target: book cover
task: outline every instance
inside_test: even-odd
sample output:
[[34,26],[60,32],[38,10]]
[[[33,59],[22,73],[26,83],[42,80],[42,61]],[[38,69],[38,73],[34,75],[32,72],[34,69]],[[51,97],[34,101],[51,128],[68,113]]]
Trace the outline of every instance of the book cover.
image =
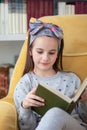
[[42,115],[44,115],[46,111],[53,107],[58,107],[64,110],[69,113],[71,113],[76,104],[76,103],[80,97],[80,96],[86,87],[87,85],[87,78],[86,78],[78,89],[75,96],[72,98],[70,98],[64,95],[60,92],[54,89],[50,86],[50,87],[42,83],[39,84],[37,88],[36,95],[37,95],[45,99],[45,106],[39,107],[33,107],[33,110],[39,114]]

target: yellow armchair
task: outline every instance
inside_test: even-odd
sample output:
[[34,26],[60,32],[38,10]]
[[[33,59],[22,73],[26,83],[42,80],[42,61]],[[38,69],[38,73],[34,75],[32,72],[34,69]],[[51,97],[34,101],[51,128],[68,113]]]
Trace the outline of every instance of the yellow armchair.
[[[55,15],[57,16],[48,16],[42,17],[39,19],[45,22],[49,22],[53,23],[62,27],[64,32],[64,42],[65,44],[63,58],[63,62],[64,70],[67,70],[75,72],[81,79],[82,81],[87,75],[87,15],[79,15],[65,16],[61,16]],[[8,95],[4,98],[0,100],[0,130],[19,130],[18,125],[17,118],[17,114],[16,109],[14,103],[13,97],[14,89],[17,83],[21,76],[22,76],[25,64],[26,57],[26,53],[28,41],[28,37],[26,37],[18,59],[16,64],[15,67],[12,78],[10,84],[9,91]],[[32,22],[36,20],[33,17],[31,20]]]

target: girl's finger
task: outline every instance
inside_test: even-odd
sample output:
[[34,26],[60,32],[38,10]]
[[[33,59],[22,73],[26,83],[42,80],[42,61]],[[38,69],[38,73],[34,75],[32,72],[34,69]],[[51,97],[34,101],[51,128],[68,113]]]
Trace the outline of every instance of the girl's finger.
[[30,98],[29,104],[32,106],[38,107],[46,105],[44,103],[31,99]]
[[28,98],[30,98],[37,101],[42,102],[44,102],[44,99],[36,95],[30,95],[30,97]]

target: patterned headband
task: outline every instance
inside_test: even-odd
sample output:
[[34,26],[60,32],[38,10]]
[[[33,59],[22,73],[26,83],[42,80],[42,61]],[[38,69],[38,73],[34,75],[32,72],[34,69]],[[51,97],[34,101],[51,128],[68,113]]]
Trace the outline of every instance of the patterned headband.
[[32,22],[29,23],[30,33],[30,46],[34,40],[38,37],[42,36],[57,37],[59,40],[60,45],[58,46],[61,46],[61,39],[63,39],[63,32],[61,27],[60,29],[60,27],[50,23],[44,23],[39,20],[35,21],[37,22],[31,23]]

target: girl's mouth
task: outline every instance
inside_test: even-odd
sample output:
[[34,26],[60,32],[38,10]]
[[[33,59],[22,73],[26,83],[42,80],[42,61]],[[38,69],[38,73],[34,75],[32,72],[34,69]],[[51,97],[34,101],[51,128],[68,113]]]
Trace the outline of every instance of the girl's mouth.
[[50,63],[40,63],[43,65],[48,65]]

